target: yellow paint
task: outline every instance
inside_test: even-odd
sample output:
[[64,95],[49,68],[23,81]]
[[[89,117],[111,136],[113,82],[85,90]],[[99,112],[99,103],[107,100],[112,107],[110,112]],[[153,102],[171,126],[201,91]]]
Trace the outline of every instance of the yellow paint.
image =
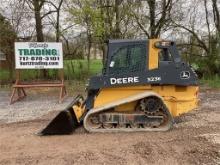
[[145,86],[135,86],[127,87],[109,88],[105,88],[101,90],[101,91],[95,100],[94,107],[96,108],[100,106],[102,106],[109,103],[117,101],[121,99],[126,98],[133,95],[137,94],[141,92],[143,92],[143,90],[150,90],[151,88],[151,86],[149,85]]
[[[149,91],[154,92],[158,94],[162,97],[165,104],[169,110],[170,112],[174,117],[192,110],[196,108],[198,104],[198,87],[196,86],[191,86],[185,87],[172,85],[160,86],[153,86],[147,85],[145,86],[134,86],[130,87],[110,88],[102,89],[99,94],[95,100],[94,107],[95,108],[105,105],[105,104],[114,102],[139,93]],[[130,111],[134,111],[137,104],[137,100],[133,102],[124,104],[115,108],[115,111],[119,111],[121,112],[126,111],[126,112]]]
[[159,68],[158,67],[158,61],[159,55],[158,55],[160,50],[161,49],[159,49],[154,46],[156,44],[154,43],[161,40],[158,39],[150,39],[149,42],[149,57],[148,61],[149,59],[148,65],[148,69],[150,70]]
[[72,107],[78,121],[79,123],[80,121],[80,119],[83,114],[84,114],[85,110],[85,106],[81,106],[83,107],[76,105],[75,105]]
[[132,101],[134,102],[129,102],[131,103],[124,104],[120,106],[115,107],[115,111],[120,112],[125,112],[123,111],[129,112],[130,110],[130,112],[134,111],[134,107],[137,105],[137,101]]

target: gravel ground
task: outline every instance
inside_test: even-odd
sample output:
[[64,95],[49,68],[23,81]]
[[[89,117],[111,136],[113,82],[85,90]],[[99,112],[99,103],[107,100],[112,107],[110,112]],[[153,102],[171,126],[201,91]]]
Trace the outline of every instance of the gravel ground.
[[220,165],[220,90],[206,89],[200,93],[201,104],[198,110],[190,112],[175,119],[174,129],[166,132],[149,132],[145,133],[141,132],[131,133],[88,133],[80,126],[72,135],[64,136],[54,136],[40,137],[35,134],[42,128],[57,114],[57,110],[61,109],[72,100],[69,96],[62,105],[57,103],[57,93],[49,91],[40,94],[36,91],[32,91],[26,99],[13,105],[8,105],[9,96],[9,92],[5,91],[0,91],[0,133],[0,165],[15,164],[44,164],[42,165],[55,164],[66,165],[73,164],[80,165],[95,164],[106,165],[111,164],[142,165],[151,164],[155,165],[160,164],[174,165],[178,164],[207,165]]
[[4,90],[0,91],[0,123],[8,123],[22,121],[35,119],[49,113],[49,112],[54,111],[59,111],[66,107],[72,100],[74,96],[73,94],[73,97],[68,96],[64,99],[63,103],[58,103],[58,101],[59,91],[52,91],[48,89],[44,89],[44,91],[40,90],[42,91],[37,90],[33,89],[35,90],[31,90],[27,91],[27,95],[24,99],[14,103],[14,104],[10,105],[9,102],[11,93],[8,91]]

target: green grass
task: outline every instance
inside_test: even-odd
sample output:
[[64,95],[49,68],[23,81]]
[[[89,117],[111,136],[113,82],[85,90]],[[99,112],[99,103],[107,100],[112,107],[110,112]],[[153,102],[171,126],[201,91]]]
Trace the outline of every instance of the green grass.
[[64,66],[65,78],[68,79],[84,79],[101,72],[102,70],[102,61],[100,60],[91,60],[90,64],[90,68],[88,72],[88,65],[87,60],[65,60],[64,62]]
[[[89,77],[96,74],[101,72],[102,70],[102,60],[91,60],[90,64],[90,68],[88,71],[87,63],[88,65],[87,60],[64,60],[64,75],[66,80],[85,80]],[[41,78],[41,71],[36,69],[31,69],[29,70],[21,70],[21,79],[30,81],[31,80],[36,80]],[[11,80],[12,79],[9,75],[9,71],[5,70],[0,70],[0,79],[2,82],[6,82]],[[57,79],[58,77],[58,70],[54,69],[48,69],[49,80],[50,79]],[[15,75],[13,75],[13,79],[15,79]]]
[[0,80],[9,80],[10,79],[9,72],[10,71],[4,70],[0,70]]
[[206,85],[213,88],[220,88],[220,76],[217,75],[215,76],[204,78],[201,79],[200,82],[202,85]]

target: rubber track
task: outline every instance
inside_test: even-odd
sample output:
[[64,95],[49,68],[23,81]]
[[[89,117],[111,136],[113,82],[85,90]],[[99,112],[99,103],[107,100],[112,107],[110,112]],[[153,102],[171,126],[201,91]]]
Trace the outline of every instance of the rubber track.
[[91,127],[90,126],[88,121],[90,116],[96,113],[104,112],[105,111],[110,109],[111,108],[127,103],[145,98],[147,97],[154,96],[158,97],[161,101],[163,100],[161,96],[154,92],[149,92],[143,92],[139,94],[130,96],[128,97],[112,103],[109,103],[101,107],[98,107],[90,110],[86,115],[84,119],[84,127],[87,131],[92,132],[130,132],[147,131],[145,132],[152,131],[166,131],[172,128],[173,124],[173,119],[169,111],[164,103],[163,104],[168,115],[168,122],[165,126],[157,128],[113,128],[109,129],[105,128],[100,128],[96,129]]

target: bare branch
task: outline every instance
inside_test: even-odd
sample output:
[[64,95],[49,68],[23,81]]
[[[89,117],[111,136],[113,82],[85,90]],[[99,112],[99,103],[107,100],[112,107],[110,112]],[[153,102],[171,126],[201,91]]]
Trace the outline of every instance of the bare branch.
[[58,12],[54,10],[52,10],[48,12],[41,16],[41,20],[42,19],[47,16],[53,13]]
[[45,0],[41,0],[40,5],[39,3],[40,10],[42,8],[45,2]]
[[215,25],[219,33],[220,33],[220,17],[219,10],[217,4],[217,0],[212,0],[213,4],[212,2],[213,6],[213,10],[214,18]]
[[208,31],[208,35],[209,37],[208,36],[209,40],[208,43],[209,41],[209,49],[211,45],[210,40],[211,37],[210,26],[208,15],[207,2],[207,0],[204,0],[205,14],[206,18],[206,22]]
[[134,12],[133,15],[135,18],[137,23],[141,29],[147,36],[149,39],[150,37],[150,36],[148,32],[140,22],[138,17]]
[[203,46],[204,45],[193,43],[180,43],[176,45],[181,47],[182,46],[194,46],[199,47],[203,49],[204,49]]
[[189,32],[195,37],[197,41],[206,52],[208,55],[208,51],[209,51],[204,41],[202,41],[199,37],[197,33],[196,35],[196,32],[191,29],[188,28],[182,25],[178,24],[174,22],[173,21],[174,27],[176,27],[181,28]]
[[33,3],[33,1],[29,0],[24,0],[27,4],[31,10],[34,10]]
[[51,4],[57,11],[58,7],[52,2],[50,1],[45,1],[45,3]]
[[76,25],[78,24],[73,24],[71,25],[70,25],[63,29],[62,32],[63,32],[75,26]]

